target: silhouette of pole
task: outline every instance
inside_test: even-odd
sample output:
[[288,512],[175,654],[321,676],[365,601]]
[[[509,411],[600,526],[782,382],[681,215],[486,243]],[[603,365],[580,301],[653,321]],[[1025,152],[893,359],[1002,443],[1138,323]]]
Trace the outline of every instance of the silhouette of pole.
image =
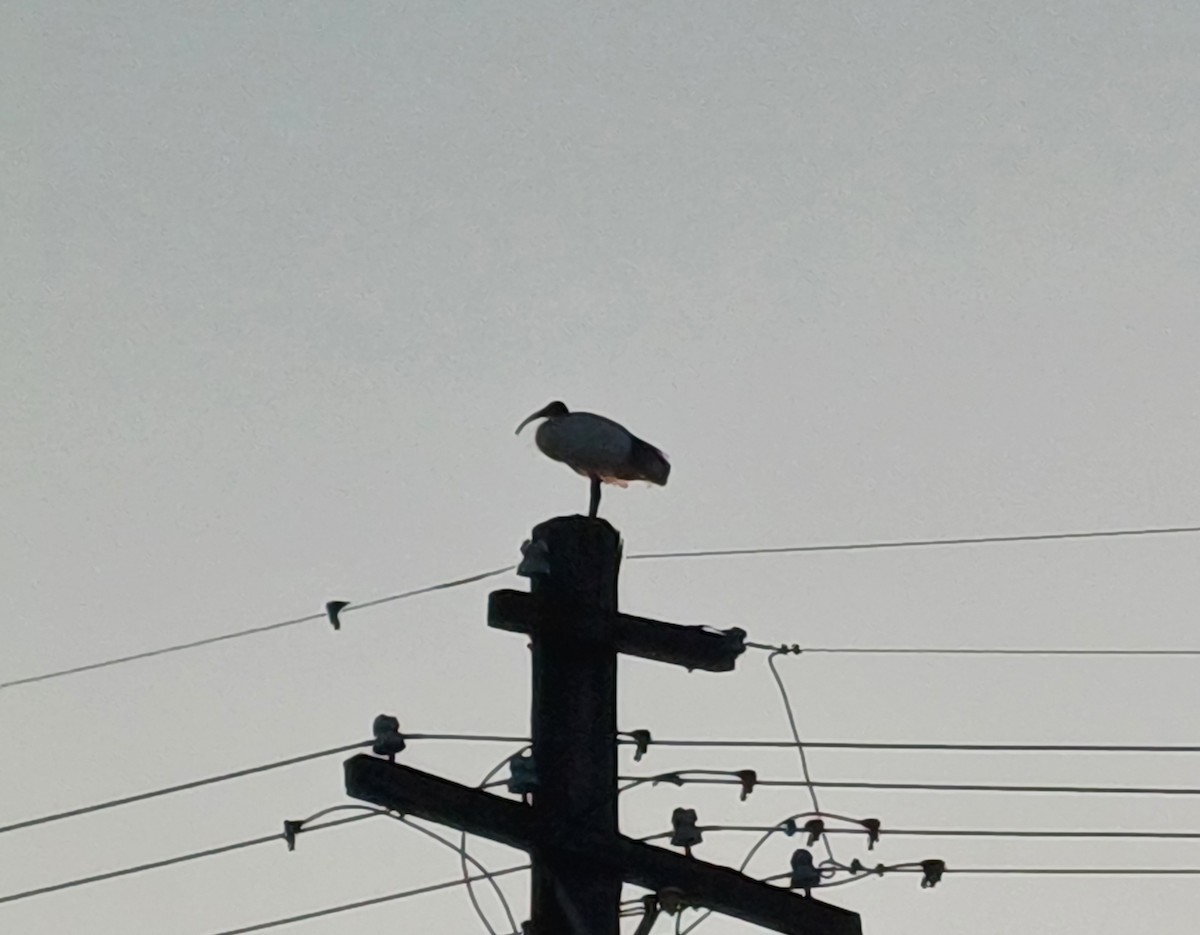
[[544,543],[548,572],[532,576],[531,592],[549,613],[532,631],[532,753],[538,780],[533,799],[535,837],[550,846],[533,849],[531,922],[533,935],[614,935],[619,931],[620,873],[564,858],[557,844],[565,837],[587,834],[610,838],[617,834],[617,662],[613,621],[617,608],[617,584],[621,553],[620,535],[607,521],[574,516],[553,519],[534,528],[533,539]]
[[620,888],[625,881],[651,891],[657,908],[706,907],[773,931],[795,935],[861,935],[860,919],[855,913],[753,879],[731,869],[625,837],[619,833],[617,798],[617,655],[624,653],[694,670],[731,671],[745,648],[745,631],[673,624],[618,613],[617,589],[621,552],[620,535],[606,520],[570,515],[537,525],[520,569],[532,582],[530,592],[495,591],[489,597],[488,626],[529,635],[532,649],[532,764],[531,801],[520,802],[461,785],[392,761],[402,746],[376,748],[377,756],[359,754],[344,763],[348,795],[526,850],[532,859],[530,935],[619,935]]

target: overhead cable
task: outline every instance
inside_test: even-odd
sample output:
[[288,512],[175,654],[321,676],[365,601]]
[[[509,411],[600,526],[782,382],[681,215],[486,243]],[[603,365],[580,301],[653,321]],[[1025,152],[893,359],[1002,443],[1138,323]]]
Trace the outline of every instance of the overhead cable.
[[[279,833],[233,843],[160,860],[62,882],[0,897],[0,904],[21,900],[32,897],[165,867],[269,843],[288,840],[287,833]],[[333,820],[309,826],[300,822],[294,833],[306,833],[339,826],[366,819],[374,816],[365,814]]]
[[[1192,745],[1061,744],[973,743],[933,743],[842,741],[819,741],[805,740],[805,748],[827,749],[968,752],[1145,753],[1200,753],[1200,746]],[[792,740],[662,739],[655,737],[650,741],[649,746],[665,746],[711,748],[789,748],[796,745]],[[630,745],[633,741],[618,741]]]
[[796,645],[786,646],[746,642],[746,647],[771,652],[785,651],[796,654],[920,655],[1034,656],[1074,656],[1149,657],[1200,656],[1200,649],[1175,648],[1128,649],[1124,648],[1040,648],[1032,647],[1020,648],[998,647],[830,647],[826,646],[808,647]]
[[1175,526],[1091,531],[918,539],[769,547],[652,552],[631,555],[628,559],[663,559],[828,552],[911,548],[1065,540],[1091,539],[1200,533],[1200,526]]
[[[464,880],[460,878],[344,904],[242,927],[215,932],[209,935],[243,935],[345,912],[393,901],[456,887],[464,884]],[[484,874],[469,877],[470,882],[479,882],[530,869],[529,863],[510,867]]]
[[[219,635],[160,648],[26,677],[0,683],[0,689],[38,682],[200,647],[238,638],[327,619],[328,611],[238,630]],[[340,609],[340,615],[441,590],[449,589],[472,583],[512,571],[517,566],[509,565],[504,567],[403,592],[358,603],[352,603]]]
[[[810,772],[804,746],[800,737],[794,713],[786,687],[775,665],[775,660],[780,653],[771,653],[768,657],[767,663],[782,699],[787,720],[794,739],[794,744],[799,756],[803,778],[815,811],[818,813],[822,811]],[[822,832],[822,841],[830,860],[835,859],[830,839]]]
[[[985,544],[1110,538],[1200,533],[1200,526],[1174,526],[1076,532],[858,542],[787,546],[634,553],[626,557],[628,561],[698,558],[702,557],[813,553]],[[331,615],[328,607],[326,611],[155,649],[11,680],[0,683],[0,690],[57,678],[200,647],[247,636],[325,619]],[[335,602],[338,615],[441,590],[451,589],[516,570],[514,564],[492,570],[358,603]],[[1200,650],[1187,651],[1157,651],[1153,654],[1200,655]],[[861,650],[811,649],[805,651],[840,652]],[[760,644],[746,644],[769,649]]]
[[[835,781],[821,780],[811,783],[818,788],[871,789],[901,791],[925,791],[1071,794],[1194,796],[1200,795],[1200,788],[1178,787],[1077,786],[1065,785],[1014,785],[994,784],[885,782],[863,781]],[[619,780],[628,784],[626,788],[651,783],[734,785],[745,787],[744,779],[718,776],[686,776],[681,774],[699,772],[693,769],[648,776],[619,776]],[[809,784],[801,780],[756,779],[754,785],[768,787],[804,787]]]
[[[928,829],[891,828],[883,826],[876,832],[879,837],[933,837],[1055,839],[1077,839],[1190,840],[1200,839],[1200,831],[1147,831],[1052,829],[954,829],[950,828]],[[777,826],[741,825],[698,825],[697,830],[703,833],[716,832],[732,832],[763,833],[782,830]],[[826,827],[823,833],[862,836],[861,829],[849,828]],[[645,842],[670,838],[673,832],[667,831],[639,838]]]
[[121,806],[244,777],[309,761],[371,746],[374,741],[362,742],[336,747],[191,781],[81,807],[0,826],[0,834],[105,810]]

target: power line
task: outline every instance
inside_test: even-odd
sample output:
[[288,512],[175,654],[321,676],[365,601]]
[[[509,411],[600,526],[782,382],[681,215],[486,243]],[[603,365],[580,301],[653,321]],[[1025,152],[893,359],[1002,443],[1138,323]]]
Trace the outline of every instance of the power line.
[[[1200,867],[1146,868],[1098,868],[1094,867],[1078,868],[1052,867],[1001,867],[997,868],[979,867],[970,867],[958,868],[946,867],[943,873],[993,875],[1007,874],[1026,875],[1120,875],[1127,876],[1150,875],[1200,875]],[[915,868],[899,868],[897,872],[922,872]]]
[[0,826],[0,834],[79,816],[227,781],[371,746],[374,741],[365,741],[332,748],[187,782],[52,814]]
[[[467,866],[467,862],[470,858],[467,849],[467,833],[464,829],[460,834],[458,849],[460,856],[460,865],[470,902],[476,914],[487,929],[491,931],[492,927],[475,893]],[[510,762],[513,756],[519,756],[531,747],[531,741],[527,738],[521,738],[524,745],[515,754],[511,754],[503,759],[488,771],[480,782],[478,788],[483,789],[487,788],[490,780]]]
[[756,548],[742,548],[642,553],[629,556],[629,560],[644,559],[662,559],[827,552],[914,548],[924,547],[1108,538],[1200,533],[1200,526],[1176,526],[1093,531],[944,538],[860,542]]
[[[1091,875],[1146,876],[1200,875],[1200,867],[1145,867],[1141,868],[1103,867],[946,867],[941,872],[945,874],[1012,875]],[[856,877],[831,884],[823,884],[812,887],[815,890],[881,875],[870,868],[866,868]],[[884,875],[894,873],[923,873],[922,868],[910,866],[884,867]],[[781,873],[764,878],[764,883],[790,877],[791,873]]]
[[[84,877],[0,897],[0,904],[19,900],[156,869],[269,843],[288,840],[284,832],[233,843],[160,860]],[[356,815],[306,827],[302,826],[295,830],[297,834],[326,829],[360,821],[374,815]]]
[[[464,880],[456,879],[381,896],[362,900],[233,929],[224,930],[211,935],[243,935],[362,908],[464,885]],[[494,871],[489,874],[470,877],[471,882],[482,882],[489,877],[494,878],[530,869],[529,863]]]
[[[1200,795],[1200,788],[1176,787],[1148,787],[1040,785],[965,784],[940,783],[898,783],[863,781],[815,781],[811,784],[819,788],[868,789],[903,791],[924,791],[1077,794],[1171,795],[1186,796]],[[667,782],[678,785],[690,784],[745,785],[742,779],[711,776],[685,777],[676,772],[648,776],[621,776],[618,780],[634,785]],[[800,780],[757,779],[753,785],[768,787],[803,787],[808,784]]]
[[[321,620],[327,619],[327,613],[317,613],[260,626],[247,628],[215,636],[54,671],[0,683],[0,690],[76,674],[209,645],[216,643]],[[510,565],[504,567],[347,606],[339,612],[343,614],[440,590],[448,589],[479,581],[514,570],[515,566]]]
[[[804,741],[805,748],[826,749],[960,752],[1106,753],[1200,753],[1200,746],[1190,745],[1022,744],[871,742],[863,741]],[[160,797],[369,747],[374,741],[369,740],[326,749],[144,792],[0,826],[0,834],[67,819]],[[795,748],[796,740],[664,739],[653,738],[651,746],[734,748]],[[527,744],[530,739],[521,736],[453,733],[404,733],[407,741],[447,741],[515,743]],[[617,742],[622,746],[633,745],[635,741],[622,739]],[[653,781],[656,777],[642,777],[637,783]],[[490,785],[485,778],[485,786],[506,784],[506,780]]]
[[[804,782],[808,790],[814,809],[818,813],[822,811],[809,769],[805,749],[800,737],[794,713],[786,687],[775,666],[775,660],[780,653],[773,653],[767,657],[768,666],[782,698],[785,712],[799,756]],[[830,861],[834,859],[833,849],[829,838],[822,833],[822,840]]]
[[[440,843],[459,855],[464,864],[468,861],[483,874],[497,895],[509,923],[511,932],[517,932],[519,927],[515,919],[510,905],[503,891],[485,866],[467,852],[465,846],[458,845],[436,833],[417,824],[407,817],[385,811],[370,809],[378,814],[385,814]],[[476,908],[481,919],[490,935],[498,935],[480,908],[472,892],[472,901]]]
[[[627,556],[628,561],[698,558],[703,557],[768,555],[912,548],[922,547],[1169,535],[1200,532],[1200,526],[1178,526],[1075,532],[841,543],[772,547],[652,552],[638,553]],[[317,613],[205,638],[2,682],[0,690],[58,678],[201,647],[225,641],[326,619],[327,613]],[[514,571],[514,564],[492,570],[346,606],[339,613],[346,613],[441,590],[450,589]],[[1200,650],[1183,651],[1113,651],[1114,654],[1200,655]],[[859,652],[863,649],[814,649],[803,650],[810,652]],[[758,648],[775,649],[761,644],[747,644]],[[937,652],[941,650],[917,650],[921,652]]]
[[1200,649],[1175,648],[1161,649],[1079,648],[994,648],[990,647],[974,648],[952,647],[821,647],[777,646],[769,644],[746,642],[746,647],[772,652],[784,651],[797,654],[862,654],[951,655],[1016,656],[1104,656],[1125,657],[1148,656],[1200,656]]
[[[884,826],[878,830],[879,837],[949,837],[974,838],[1066,839],[1200,840],[1200,831],[1144,831],[1098,830],[1093,831],[1044,829],[914,829],[900,828],[894,829]],[[735,832],[762,833],[784,830],[776,826],[736,825],[703,825],[696,828],[701,832]],[[863,836],[863,829],[826,827],[823,833]],[[670,838],[674,833],[667,831],[638,839],[646,842]]]
[[[1200,753],[1200,745],[1127,745],[1105,744],[1027,744],[1005,743],[933,743],[842,741],[808,741],[803,742],[806,748],[817,749],[975,752],[1098,753]],[[649,746],[756,748],[790,748],[796,746],[793,740],[665,739],[653,738]],[[621,740],[622,745],[632,745],[635,741]]]

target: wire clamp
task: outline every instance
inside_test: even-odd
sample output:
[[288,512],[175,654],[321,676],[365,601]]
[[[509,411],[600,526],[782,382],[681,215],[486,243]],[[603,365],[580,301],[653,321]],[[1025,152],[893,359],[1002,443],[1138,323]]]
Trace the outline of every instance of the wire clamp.
[[643,917],[633,935],[649,935],[655,924],[660,911],[659,901],[656,895],[650,894],[641,898],[642,912]]
[[684,848],[685,856],[692,857],[692,847],[701,843],[703,839],[700,829],[696,826],[697,818],[697,813],[694,809],[678,807],[673,810],[671,819],[673,831],[670,840],[671,845]]
[[538,539],[536,540],[525,540],[521,546],[522,559],[517,568],[516,573],[520,576],[531,578],[549,575],[551,571],[549,560],[548,546],[544,540]]
[[626,733],[633,741],[635,745],[635,749],[634,758],[635,762],[640,761],[647,752],[652,740],[651,732],[647,729],[637,729]]
[[302,831],[304,822],[299,820],[285,820],[283,823],[283,834],[289,852],[294,851],[295,849],[297,835]]
[[528,804],[530,795],[535,792],[538,786],[538,780],[535,760],[533,754],[522,751],[509,758],[508,763],[510,775],[507,781],[507,788],[509,792],[521,795],[523,803]]
[[928,859],[919,862],[923,873],[921,884],[922,889],[935,887],[941,880],[946,868],[945,860],[935,859]]
[[682,787],[685,783],[684,778],[677,772],[665,773],[654,777],[651,784],[655,786],[661,783],[670,783],[674,785]]
[[821,881],[820,871],[814,864],[811,851],[803,848],[795,850],[791,858],[791,874],[789,888],[794,889],[803,889],[805,896],[810,896],[812,888],[820,885]]
[[820,818],[812,818],[807,821],[804,826],[804,831],[808,833],[807,846],[811,847],[825,834],[826,828],[824,820]]
[[340,614],[343,609],[350,606],[350,602],[341,600],[335,600],[325,603],[325,612],[334,630],[337,631],[341,629]]
[[860,824],[866,829],[868,837],[868,850],[873,850],[879,840],[881,828],[881,823],[879,819],[875,818],[868,818],[860,820]]
[[741,784],[740,801],[745,801],[753,791],[758,779],[756,771],[752,769],[740,770],[734,774],[739,780]]
[[392,716],[381,714],[374,719],[373,726],[374,742],[371,750],[377,755],[387,757],[389,761],[394,762],[396,754],[403,751],[406,747],[406,741],[400,732],[398,719]]
[[665,887],[657,892],[658,903],[661,909],[671,915],[676,915],[689,905],[683,890],[677,887]]

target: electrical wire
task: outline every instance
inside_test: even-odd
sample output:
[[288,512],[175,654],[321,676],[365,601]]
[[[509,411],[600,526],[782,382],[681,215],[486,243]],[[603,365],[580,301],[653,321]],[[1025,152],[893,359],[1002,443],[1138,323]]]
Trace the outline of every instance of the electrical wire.
[[[1080,839],[1195,840],[1200,839],[1200,831],[1159,831],[1087,830],[993,829],[925,829],[889,828],[885,826],[878,831],[879,837],[935,837],[1053,839]],[[696,827],[701,833],[718,832],[764,833],[777,829],[773,826],[740,825],[704,825]],[[826,827],[825,834],[865,835],[863,829]],[[670,838],[674,832],[668,831],[639,838],[643,843]]]
[[1175,648],[1167,649],[1013,648],[909,647],[814,647],[786,646],[746,642],[745,647],[771,652],[785,652],[797,654],[915,655],[1031,656],[1098,656],[1121,657],[1191,657],[1200,656],[1200,649]]
[[[1100,753],[1200,753],[1200,745],[1124,745],[1102,744],[1032,744],[988,743],[928,743],[837,741],[816,741],[806,740],[804,744],[807,749],[819,749],[973,752]],[[760,748],[792,748],[796,742],[789,740],[745,740],[659,739],[654,737],[649,746]],[[634,741],[620,740],[622,745],[632,745]]]
[[[772,547],[634,553],[626,557],[628,561],[853,551],[984,544],[1130,537],[1200,533],[1200,526],[1175,526],[1077,532],[859,542]],[[1,682],[0,690],[49,680],[205,646],[216,643],[326,619],[326,613],[317,613],[141,652]],[[339,613],[346,613],[441,590],[450,589],[514,571],[517,566],[508,565],[492,570],[346,606]],[[1183,655],[1200,655],[1200,650],[1163,651],[1140,651],[1136,654]],[[858,649],[807,649],[808,652],[858,652]],[[761,644],[746,644],[755,648],[775,649]],[[1135,654],[1113,650],[1112,654]],[[942,650],[917,650],[921,652],[938,652]]]
[[[811,783],[818,788],[866,789],[904,791],[930,791],[1071,794],[1103,794],[1189,796],[1200,795],[1200,788],[1178,787],[1150,787],[980,784],[896,783],[865,781],[821,781]],[[628,788],[648,782],[669,782],[679,785],[688,784],[743,785],[741,781],[733,778],[705,777],[691,778],[681,776],[677,771],[653,776],[619,776],[619,781],[630,783]],[[754,785],[770,787],[803,787],[808,784],[800,780],[757,779]]]
[[[303,913],[247,926],[210,933],[210,935],[246,935],[257,932],[389,902],[452,888],[463,885],[463,879],[455,879],[380,896]],[[471,882],[478,882],[530,869],[530,864],[526,863],[493,871],[488,874],[470,877]]]
[[141,793],[0,826],[0,834],[88,814],[214,784],[232,780],[309,761],[372,746],[373,740],[336,747],[187,782]]
[[[761,838],[752,846],[743,859],[738,869],[738,873],[744,873],[755,855],[773,834],[786,828],[788,823],[801,818],[809,817],[812,813],[795,813],[783,819],[774,825],[764,830]],[[713,910],[707,908],[697,920],[688,925],[686,929],[681,928],[681,912],[677,918],[676,927],[677,935],[686,935],[694,930],[713,914]]]
[[[288,840],[285,833],[271,835],[255,838],[142,864],[66,881],[0,897],[0,904],[18,901],[28,898],[169,866],[269,843]],[[306,819],[296,833],[306,833],[339,826],[366,819],[373,815],[356,815],[307,827],[303,826],[313,819]]]
[[[53,679],[205,646],[225,641],[327,619],[327,614],[322,612],[182,643],[161,647],[156,649],[16,679],[0,683],[0,690]],[[446,589],[450,589],[500,575],[514,570],[516,566],[510,565],[504,567],[383,597],[348,605],[339,612],[343,614]]]
[[[799,756],[805,786],[807,787],[814,810],[818,813],[822,812],[811,776],[804,747],[800,737],[794,713],[786,687],[775,665],[775,659],[783,653],[773,652],[768,656],[767,663],[782,699],[786,715]],[[828,837],[822,833],[822,840],[829,859],[834,861],[834,855],[831,843]]]
[[[503,891],[487,868],[467,852],[464,846],[455,844],[451,841],[401,815],[383,812],[458,853],[464,864],[468,861],[484,875],[496,894],[502,906],[510,926],[510,932],[519,932],[519,927],[515,919],[510,905]],[[479,907],[476,899],[472,898],[480,917],[490,935],[497,935],[496,931]],[[472,885],[468,883],[469,891]]]
[[[947,867],[940,871],[944,874],[1009,875],[1097,875],[1120,876],[1185,876],[1200,875],[1200,867],[1147,867],[1143,868],[1065,867]],[[812,888],[818,890],[892,873],[924,873],[919,866],[905,864],[884,867],[882,874],[872,868],[864,868],[861,873],[849,879],[830,883],[823,883]],[[781,873],[764,878],[761,882],[772,882],[790,877],[790,873]]]
[[[458,848],[461,860],[461,868],[463,875],[463,882],[467,888],[469,899],[475,912],[488,930],[492,932],[492,927],[475,893],[466,862],[469,858],[467,847],[467,833],[464,829],[460,834],[460,842]],[[508,764],[513,756],[519,756],[532,746],[529,742],[523,747],[503,759],[487,772],[476,788],[485,789],[491,785],[490,780]],[[519,928],[512,922],[514,931]],[[510,911],[509,916],[510,922],[512,918]]]
[[[1024,744],[918,743],[896,742],[804,741],[805,748],[920,751],[1043,752],[1123,753],[1200,753],[1200,746],[1180,745]],[[368,740],[314,752],[94,804],[0,826],[0,834],[71,818],[294,765],[308,761],[370,747],[374,741]],[[654,738],[650,746],[760,748],[791,748],[796,746],[795,740],[660,739]],[[517,736],[450,733],[404,733],[405,740],[523,743],[522,751],[528,748],[528,738]],[[506,784],[506,779],[493,784],[487,781],[509,761],[506,757],[478,788],[488,788]],[[638,778],[621,791],[660,778],[651,776]],[[621,739],[619,745],[633,745],[632,741]]]
[[829,552],[916,548],[938,546],[947,546],[1109,538],[1200,533],[1200,526],[1177,526],[1091,531],[901,540],[822,544],[758,548],[741,548],[640,553],[629,556],[629,560],[644,559],[664,559]]

